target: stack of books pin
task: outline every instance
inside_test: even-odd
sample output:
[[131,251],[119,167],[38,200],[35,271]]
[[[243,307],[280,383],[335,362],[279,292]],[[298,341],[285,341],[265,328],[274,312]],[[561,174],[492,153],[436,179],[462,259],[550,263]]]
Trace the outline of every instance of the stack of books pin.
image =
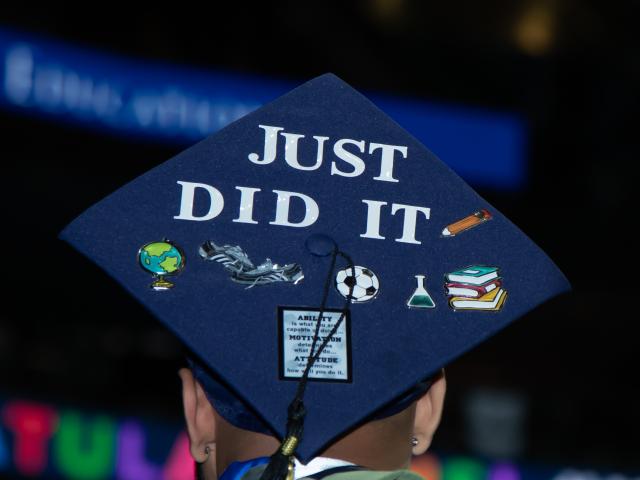
[[507,297],[507,292],[502,286],[502,279],[499,274],[499,267],[473,265],[463,269],[446,274],[445,292],[449,297],[449,305],[455,310],[466,310],[497,311],[501,309]]

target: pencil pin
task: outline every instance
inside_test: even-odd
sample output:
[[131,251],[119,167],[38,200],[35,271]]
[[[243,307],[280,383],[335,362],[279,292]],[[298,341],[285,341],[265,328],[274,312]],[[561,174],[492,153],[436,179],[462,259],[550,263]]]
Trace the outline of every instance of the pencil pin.
[[452,237],[492,219],[491,213],[487,209],[483,209],[472,214],[445,227],[441,233],[442,237]]

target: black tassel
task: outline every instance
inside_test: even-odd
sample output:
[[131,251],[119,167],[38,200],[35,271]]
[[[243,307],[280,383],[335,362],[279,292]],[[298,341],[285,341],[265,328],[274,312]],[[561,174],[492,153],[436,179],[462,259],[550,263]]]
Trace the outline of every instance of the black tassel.
[[354,285],[350,285],[349,294],[346,299],[342,314],[329,333],[316,350],[316,345],[319,339],[320,326],[324,315],[328,294],[335,266],[336,258],[339,255],[347,260],[349,266],[353,273],[354,264],[350,257],[335,247],[332,254],[331,266],[325,280],[321,305],[318,315],[314,337],[305,369],[299,381],[295,396],[288,408],[287,434],[276,452],[271,457],[259,480],[294,480],[294,458],[295,450],[302,440],[306,412],[303,401],[305,391],[310,371],[329,341],[333,336],[348,313],[353,291]]
[[293,472],[292,465],[294,457],[285,455],[282,451],[282,445],[270,458],[268,465],[261,475],[260,480],[285,480],[290,476],[290,472]]
[[261,476],[259,480],[293,480],[294,476],[294,454],[296,449],[302,438],[304,423],[304,419],[306,412],[302,401],[297,398],[290,405],[288,409],[287,434],[278,450],[271,456],[268,464]]

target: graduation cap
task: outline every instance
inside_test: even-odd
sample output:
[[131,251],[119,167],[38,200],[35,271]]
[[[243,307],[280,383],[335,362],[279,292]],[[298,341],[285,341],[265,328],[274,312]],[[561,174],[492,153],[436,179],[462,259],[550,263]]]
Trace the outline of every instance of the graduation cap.
[[61,233],[61,237],[101,267],[185,343],[192,353],[194,371],[220,414],[236,426],[287,438],[288,407],[307,369],[304,433],[294,454],[305,463],[354,426],[383,412],[388,414],[405,405],[418,385],[453,360],[538,305],[570,288],[565,277],[541,249],[419,142],[357,91],[335,76],[328,73],[310,81],[216,133],[132,181],[84,212]]

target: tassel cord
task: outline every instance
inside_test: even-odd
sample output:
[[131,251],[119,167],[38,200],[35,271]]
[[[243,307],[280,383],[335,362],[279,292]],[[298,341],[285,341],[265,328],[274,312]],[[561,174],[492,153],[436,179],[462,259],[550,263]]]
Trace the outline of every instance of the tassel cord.
[[293,456],[298,445],[302,439],[306,411],[303,400],[310,372],[313,366],[318,359],[330,340],[343,322],[345,315],[349,313],[354,284],[349,286],[349,292],[339,318],[320,344],[316,350],[321,326],[326,307],[328,295],[336,263],[337,256],[344,258],[355,277],[355,270],[353,262],[350,256],[334,247],[332,254],[330,267],[325,280],[321,305],[319,311],[312,343],[304,372],[300,378],[295,395],[288,408],[287,433],[280,447],[271,457],[269,463],[261,476],[259,480],[294,480],[294,465]]

